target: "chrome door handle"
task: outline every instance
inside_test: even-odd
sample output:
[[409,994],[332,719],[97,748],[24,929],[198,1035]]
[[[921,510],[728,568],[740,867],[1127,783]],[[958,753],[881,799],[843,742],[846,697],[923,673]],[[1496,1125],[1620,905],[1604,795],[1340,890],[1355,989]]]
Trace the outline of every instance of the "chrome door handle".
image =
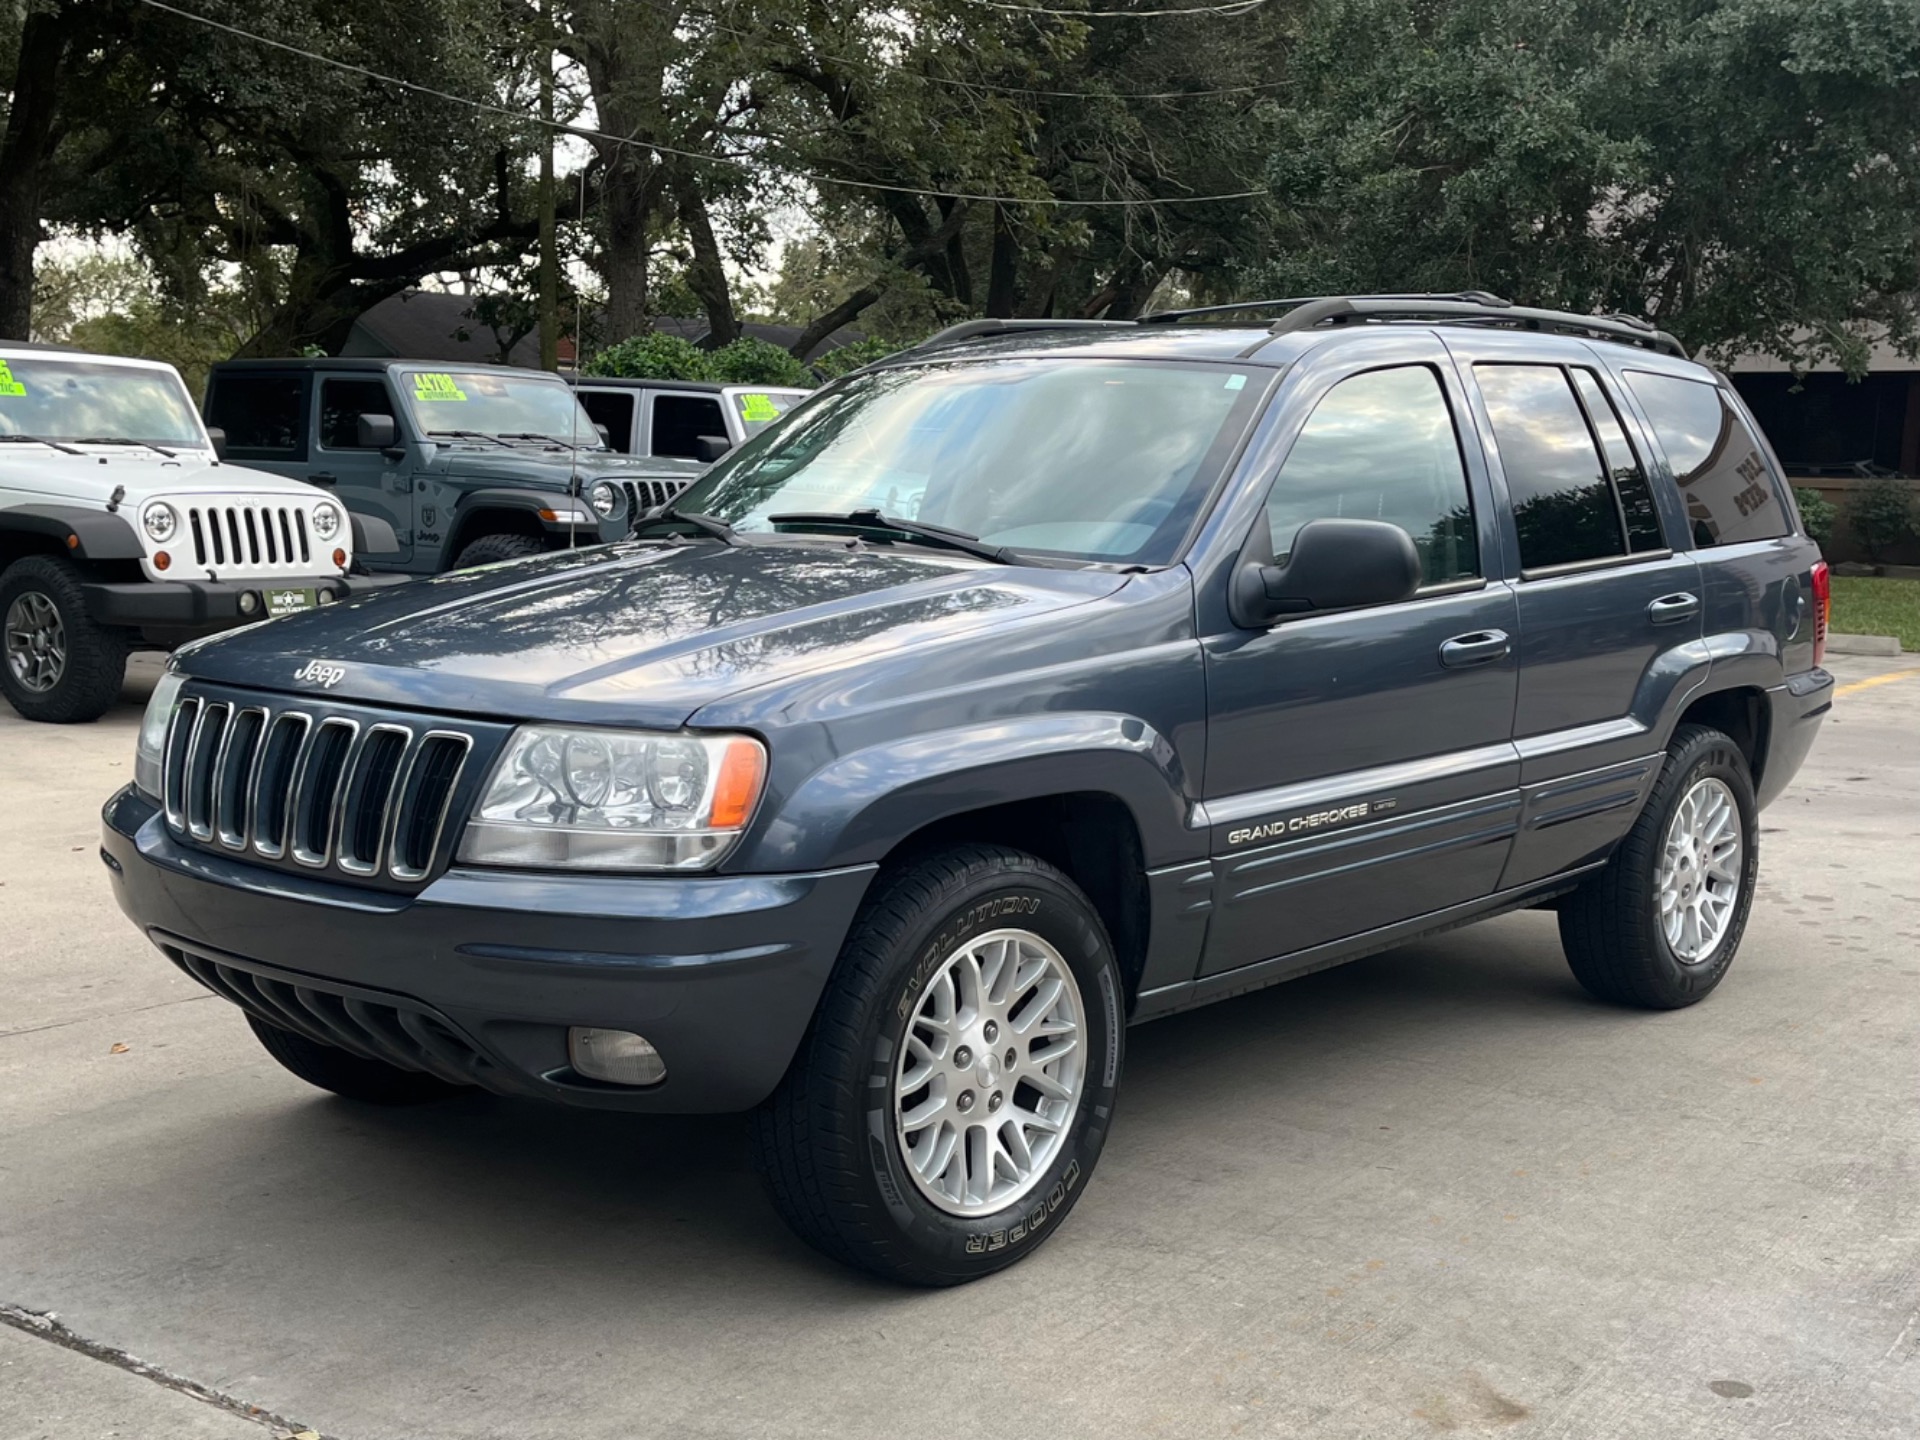
[[1648,605],[1648,614],[1651,622],[1656,625],[1673,623],[1695,617],[1700,613],[1701,603],[1697,596],[1683,592],[1657,598]]
[[1503,659],[1511,653],[1511,640],[1506,632],[1496,629],[1470,633],[1445,640],[1439,648],[1439,657],[1442,665],[1451,668],[1464,668]]

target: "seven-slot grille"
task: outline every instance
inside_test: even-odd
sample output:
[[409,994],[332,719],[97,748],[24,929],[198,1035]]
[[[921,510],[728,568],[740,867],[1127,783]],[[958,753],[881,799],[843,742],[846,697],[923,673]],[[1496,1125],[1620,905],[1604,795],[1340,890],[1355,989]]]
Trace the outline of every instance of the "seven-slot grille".
[[666,504],[688,487],[692,481],[669,478],[635,479],[617,481],[625,492],[630,514],[637,519]]
[[310,539],[306,512],[295,504],[227,503],[185,507],[197,568],[255,574],[280,571],[290,575],[312,573],[315,540]]
[[356,719],[192,695],[182,699],[171,720],[164,753],[163,802],[168,826],[183,837],[239,855],[367,879],[383,876],[408,884],[425,879],[436,862],[457,785],[474,745],[471,734],[388,720],[365,723]]

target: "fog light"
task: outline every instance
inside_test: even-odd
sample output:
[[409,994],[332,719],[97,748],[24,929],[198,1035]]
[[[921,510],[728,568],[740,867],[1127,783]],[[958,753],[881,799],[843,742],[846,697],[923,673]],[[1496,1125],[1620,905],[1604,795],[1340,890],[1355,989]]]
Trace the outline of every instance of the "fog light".
[[318,604],[323,605],[331,605],[338,597],[330,590],[322,589],[318,591],[317,598]]
[[646,1039],[632,1032],[586,1027],[570,1027],[568,1034],[569,1057],[573,1068],[583,1075],[610,1083],[633,1086],[655,1085],[665,1079],[666,1069],[663,1059]]
[[258,597],[252,592],[242,592],[238,603],[241,613],[250,615],[258,608]]

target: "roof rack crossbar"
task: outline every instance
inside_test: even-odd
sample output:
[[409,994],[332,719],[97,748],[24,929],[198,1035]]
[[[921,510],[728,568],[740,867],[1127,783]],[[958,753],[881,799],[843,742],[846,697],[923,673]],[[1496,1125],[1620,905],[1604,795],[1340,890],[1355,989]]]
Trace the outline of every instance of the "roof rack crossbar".
[[1297,305],[1268,327],[1272,335],[1294,334],[1327,323],[1341,324],[1351,320],[1386,319],[1482,322],[1555,333],[1612,339],[1683,359],[1689,358],[1683,345],[1673,336],[1641,318],[1615,315],[1600,316],[1511,305],[1506,302],[1490,305],[1476,299],[1437,296],[1423,297],[1358,296],[1317,299]]
[[1495,307],[1509,307],[1512,302],[1485,291],[1414,292],[1342,297],[1283,297],[1161,311],[1140,317],[1140,324],[1169,323],[1194,317],[1277,309],[1289,310],[1330,298],[1405,301],[1445,300],[1466,302]]
[[988,318],[964,321],[945,328],[901,353],[914,353],[971,339],[1003,334],[1035,331],[1126,328],[1134,326],[1137,322],[1130,320],[1074,319],[1000,319]]

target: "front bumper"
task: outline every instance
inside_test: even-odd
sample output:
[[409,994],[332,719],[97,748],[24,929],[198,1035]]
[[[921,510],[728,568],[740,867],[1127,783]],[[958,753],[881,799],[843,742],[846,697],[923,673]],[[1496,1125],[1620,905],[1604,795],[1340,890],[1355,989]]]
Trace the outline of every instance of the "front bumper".
[[[177,843],[151,800],[128,786],[104,807],[102,853],[122,909],[171,959],[214,991],[271,1021],[409,1065],[497,1091],[585,1106],[652,1112],[710,1112],[749,1109],[773,1091],[799,1045],[875,867],[779,876],[607,877],[452,869],[413,896],[376,892],[255,867]],[[570,1069],[566,1029],[577,1024],[632,1031],[651,1041],[667,1063],[667,1079],[644,1090],[602,1084]]]
[[[210,633],[266,618],[265,593],[277,589],[315,589],[336,601],[406,581],[406,576],[320,576],[281,581],[212,581],[185,579],[160,581],[82,583],[82,593],[90,618],[103,625]],[[252,610],[242,610],[242,596],[253,596]]]

